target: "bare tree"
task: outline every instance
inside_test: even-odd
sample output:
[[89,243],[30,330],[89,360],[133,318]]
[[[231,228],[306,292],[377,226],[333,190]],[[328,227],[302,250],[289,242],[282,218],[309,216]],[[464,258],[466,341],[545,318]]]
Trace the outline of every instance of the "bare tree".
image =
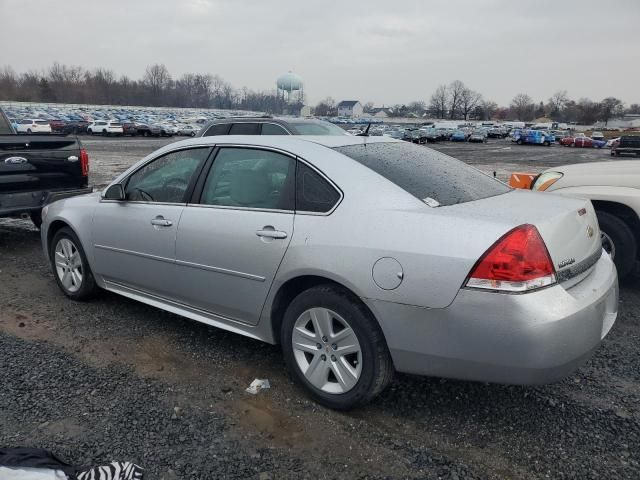
[[449,86],[449,97],[450,101],[449,106],[449,113],[450,119],[454,119],[459,112],[461,105],[462,98],[463,94],[467,88],[462,81],[458,80],[454,80]]
[[170,85],[172,80],[169,72],[167,68],[164,64],[155,64],[147,67],[145,73],[143,82],[149,87],[152,101],[156,105],[161,105],[167,102],[163,95]]
[[332,97],[328,97],[318,103],[315,108],[315,115],[322,116],[333,116],[337,114],[335,101]]
[[363,112],[366,113],[371,113],[374,107],[374,103],[372,102],[366,102],[363,106]]
[[619,117],[624,114],[624,103],[620,100],[614,97],[608,97],[600,102],[600,111],[599,120],[605,121],[605,125],[607,125],[610,119]]
[[466,87],[462,92],[460,98],[460,111],[462,112],[464,120],[468,120],[469,114],[481,103],[482,99],[482,95],[479,93],[471,90]]
[[444,118],[447,113],[447,109],[449,102],[449,93],[447,85],[439,85],[431,97],[430,102],[430,109],[432,114],[437,118]]
[[549,99],[549,105],[551,108],[552,112],[559,112],[564,109],[569,100],[568,94],[566,90],[560,90],[553,94]]
[[517,120],[524,121],[528,121],[533,119],[534,114],[536,106],[529,95],[522,93],[520,93],[515,96],[510,105],[511,109]]
[[582,98],[576,103],[577,117],[577,121],[585,125],[590,125],[594,123],[598,118],[601,109],[600,104],[591,100],[587,98]]

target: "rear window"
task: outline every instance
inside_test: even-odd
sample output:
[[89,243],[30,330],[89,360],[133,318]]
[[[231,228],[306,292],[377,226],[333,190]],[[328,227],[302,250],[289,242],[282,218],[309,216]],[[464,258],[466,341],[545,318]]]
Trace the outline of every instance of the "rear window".
[[308,121],[306,122],[290,122],[289,125],[295,129],[296,134],[301,135],[346,135],[346,132],[342,128],[327,122],[315,121]]
[[345,146],[333,149],[351,158],[379,174],[430,206],[444,206],[458,204],[507,193],[511,189],[497,180],[458,160],[428,148],[409,143],[388,142]]
[[234,123],[231,127],[229,134],[232,135],[260,135],[260,124],[256,123]]
[[47,121],[41,120],[37,120],[35,123],[35,124],[40,125],[47,125],[50,123]]
[[13,131],[10,125],[2,112],[0,112],[0,134],[2,135],[13,134]]

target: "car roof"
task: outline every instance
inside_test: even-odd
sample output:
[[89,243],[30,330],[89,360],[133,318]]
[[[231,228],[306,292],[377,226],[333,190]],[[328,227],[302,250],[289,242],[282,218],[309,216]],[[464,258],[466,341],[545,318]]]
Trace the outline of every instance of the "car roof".
[[227,145],[234,144],[252,146],[260,146],[278,148],[285,150],[291,149],[296,154],[298,148],[304,149],[305,144],[312,143],[324,146],[330,148],[353,145],[358,145],[370,143],[402,143],[402,141],[387,137],[373,136],[332,135],[318,136],[292,135],[223,135],[219,136],[196,137],[169,144],[163,149],[172,150],[177,147],[185,147],[191,145]]

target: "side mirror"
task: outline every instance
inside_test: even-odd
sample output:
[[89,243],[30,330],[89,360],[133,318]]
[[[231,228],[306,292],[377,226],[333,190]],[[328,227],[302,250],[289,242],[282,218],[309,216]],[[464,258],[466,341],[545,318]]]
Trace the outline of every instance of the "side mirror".
[[112,184],[105,192],[103,198],[106,200],[112,200],[121,201],[125,200],[125,195],[123,186],[120,184]]

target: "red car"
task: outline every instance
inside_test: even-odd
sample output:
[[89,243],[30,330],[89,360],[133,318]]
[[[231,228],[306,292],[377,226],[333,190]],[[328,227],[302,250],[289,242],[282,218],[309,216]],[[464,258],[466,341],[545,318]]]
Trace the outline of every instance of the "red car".
[[584,137],[565,137],[560,140],[560,144],[564,146],[578,147],[581,148],[593,148],[593,140],[589,137],[582,136]]

